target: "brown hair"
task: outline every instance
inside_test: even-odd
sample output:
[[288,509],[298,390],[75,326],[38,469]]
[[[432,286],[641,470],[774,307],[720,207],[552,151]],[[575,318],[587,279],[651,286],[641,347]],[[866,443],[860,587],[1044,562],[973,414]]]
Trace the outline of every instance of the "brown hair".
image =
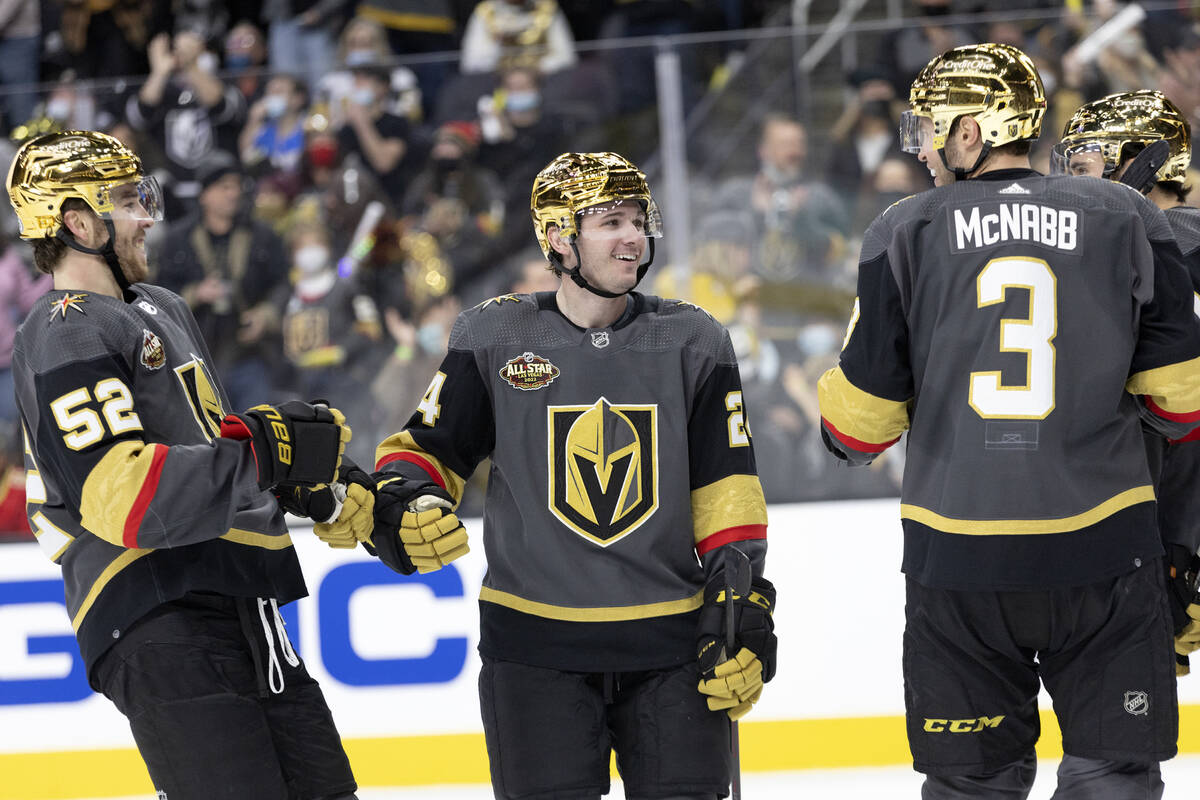
[[[30,241],[33,250],[34,264],[39,271],[51,275],[69,246],[57,236],[51,236]],[[90,209],[89,205],[80,198],[68,198],[62,203],[61,214],[65,216],[68,211]]]

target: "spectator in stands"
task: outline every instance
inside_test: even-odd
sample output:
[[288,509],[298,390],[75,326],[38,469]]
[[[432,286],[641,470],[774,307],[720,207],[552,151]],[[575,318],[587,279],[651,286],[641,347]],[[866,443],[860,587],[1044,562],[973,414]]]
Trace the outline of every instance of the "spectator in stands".
[[539,292],[556,292],[559,284],[558,278],[550,267],[545,256],[536,250],[521,252],[513,259],[514,265],[512,269],[514,276],[508,291],[515,294],[531,294]]
[[11,368],[11,363],[14,337],[19,321],[23,319],[38,298],[52,287],[53,279],[46,273],[35,278],[30,267],[22,257],[20,248],[14,247],[7,234],[0,234],[0,307],[4,308],[0,316],[0,433],[9,430],[16,422],[18,417],[14,396],[14,383]]
[[[360,0],[357,5],[358,16],[377,22],[384,27],[391,52],[401,54],[440,53],[459,49],[458,32],[465,0]],[[428,60],[412,65],[419,87],[419,99],[424,98],[423,117],[429,117],[432,104],[453,66],[449,61]]]
[[485,73],[518,66],[529,67],[546,74],[572,67],[577,61],[573,35],[565,16],[555,0],[480,0],[468,20],[461,47],[462,57],[460,68],[463,73]]
[[224,41],[224,69],[233,75],[232,82],[248,102],[255,102],[263,91],[267,78],[263,73],[267,58],[267,52],[262,32],[250,21],[241,21],[232,27]]
[[250,107],[246,124],[239,137],[239,150],[243,164],[254,173],[261,174],[272,171],[297,174],[301,171],[305,140],[304,125],[309,94],[302,82],[293,75],[277,74],[267,82],[263,96]]
[[322,77],[315,89],[316,104],[324,109],[333,125],[338,126],[344,123],[344,108],[353,96],[355,81],[353,70],[357,68],[376,68],[387,71],[389,78],[389,91],[383,105],[386,111],[415,123],[422,119],[421,91],[413,70],[395,63],[396,57],[390,47],[384,27],[374,20],[363,16],[356,16],[347,23],[338,40],[337,61],[339,68]]
[[410,184],[401,208],[403,216],[418,220],[418,226],[435,237],[453,269],[454,291],[468,303],[478,295],[471,287],[495,262],[496,251],[495,242],[504,220],[504,192],[498,178],[489,170],[480,167],[476,160],[480,133],[475,122],[450,122],[441,126],[435,135],[429,159]]
[[31,531],[26,510],[25,472],[22,466],[21,444],[22,440],[19,424],[13,424],[0,429],[0,542],[34,541],[35,538]]
[[196,169],[215,150],[235,151],[237,137],[245,111],[245,100],[234,86],[227,86],[199,59],[204,50],[204,43],[196,34],[184,31],[172,38],[166,33],[154,37],[149,46],[150,75],[138,93],[129,97],[126,107],[126,117],[134,129],[148,134],[165,155],[169,181],[164,185],[176,201],[175,207],[168,207],[169,218],[177,218],[194,209],[194,202],[200,188],[196,180]]
[[951,0],[913,0],[913,9],[919,18],[916,24],[907,23],[887,34],[880,44],[877,66],[886,75],[890,77],[897,96],[907,98],[912,81],[920,70],[935,56],[955,47],[973,42],[974,38],[966,28],[946,25],[941,18],[951,13]]
[[856,91],[831,130],[830,138],[833,142],[825,178],[834,187],[848,208],[855,209],[861,192],[871,186],[877,169],[887,156],[899,152],[898,122],[900,117],[893,113],[892,104],[896,96],[888,77],[876,69],[864,69],[854,72],[849,81]]
[[0,0],[0,86],[18,88],[0,96],[0,107],[3,111],[3,118],[7,128],[11,128],[30,119],[37,100],[31,86],[39,81],[41,49],[41,22],[38,3],[27,0]]
[[282,72],[302,76],[307,86],[314,87],[334,64],[334,42],[336,33],[344,25],[348,0],[263,0],[262,17],[267,23],[269,48],[268,53],[271,72]]
[[1190,120],[1193,136],[1193,152],[1198,151],[1200,144],[1200,82],[1196,78],[1200,73],[1200,36],[1195,29],[1189,29],[1176,48],[1166,50],[1164,54],[1164,67],[1155,85],[1174,102],[1184,116]]
[[[338,276],[327,230],[320,222],[299,224],[288,234],[293,280],[290,294],[285,301],[282,324],[283,352],[293,368],[293,388],[304,398],[323,398],[344,412],[348,419],[365,420],[373,415],[369,387],[385,355],[380,318],[375,302],[362,292],[354,280]],[[374,454],[368,450],[350,455],[359,463],[370,463]],[[363,447],[372,448],[371,439],[365,439]]]
[[272,372],[280,351],[278,293],[287,283],[288,259],[282,242],[267,226],[240,215],[244,176],[236,160],[229,153],[217,152],[204,162],[197,178],[200,184],[199,213],[171,227],[160,257],[158,283],[180,294],[191,308],[234,408],[246,407],[272,394]]
[[352,158],[379,182],[389,199],[398,206],[405,189],[405,176],[401,166],[409,149],[411,127],[408,121],[387,111],[385,107],[389,90],[389,76],[387,71],[374,67],[358,67],[353,70],[353,90],[342,109],[345,121],[337,130],[338,147],[345,165]]
[[[147,44],[158,34],[164,21],[160,14],[163,5],[147,0],[113,0],[109,2],[84,2],[80,0],[68,0],[61,2],[59,30],[67,59],[66,66],[74,69],[76,73],[92,79],[147,74]],[[25,0],[25,6],[38,4]]]
[[731,179],[718,188],[712,208],[746,208],[752,211],[756,226],[758,246],[752,264],[757,274],[767,283],[824,283],[829,280],[841,256],[849,229],[849,215],[833,190],[806,174],[807,136],[805,128],[797,119],[773,113],[765,118],[758,148],[760,167],[756,174]]

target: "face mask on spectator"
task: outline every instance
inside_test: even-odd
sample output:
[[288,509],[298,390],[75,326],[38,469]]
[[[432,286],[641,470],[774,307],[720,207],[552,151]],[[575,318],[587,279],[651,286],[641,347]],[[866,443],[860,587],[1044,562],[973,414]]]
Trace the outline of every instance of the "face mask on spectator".
[[360,48],[347,51],[345,58],[345,64],[349,67],[354,67],[374,64],[379,61],[377,53],[371,49],[365,49]]
[[45,115],[49,118],[58,121],[65,121],[70,118],[72,107],[72,102],[66,98],[58,97],[47,100],[45,107]]
[[297,250],[293,257],[295,268],[303,275],[311,275],[326,268],[329,263],[329,249],[321,245],[314,244],[304,246]]
[[251,64],[251,58],[249,54],[243,53],[232,53],[226,55],[225,63],[228,70],[235,72],[241,72],[246,70]]
[[509,111],[518,112],[523,112],[532,110],[538,108],[540,104],[540,96],[538,92],[534,91],[509,92],[505,101],[505,106]]
[[443,157],[431,159],[434,172],[440,175],[445,175],[462,167],[464,159],[461,157]]
[[427,323],[419,327],[416,333],[417,344],[425,353],[432,354],[438,354],[442,349],[445,335],[443,326],[439,323]]
[[264,97],[264,109],[267,116],[272,119],[276,119],[283,115],[287,109],[288,101],[284,95],[271,94]]
[[362,87],[354,90],[352,94],[352,101],[363,107],[372,105],[375,101],[375,89],[368,87]]

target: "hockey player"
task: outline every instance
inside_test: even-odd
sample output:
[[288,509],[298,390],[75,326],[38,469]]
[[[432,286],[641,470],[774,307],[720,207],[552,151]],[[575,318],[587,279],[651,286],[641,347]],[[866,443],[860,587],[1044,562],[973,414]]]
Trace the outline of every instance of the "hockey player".
[[[1111,95],[1078,108],[1064,129],[1063,138],[1052,153],[1052,172],[1126,180],[1133,160],[1151,143],[1164,140],[1170,146],[1165,161],[1146,183],[1145,194],[1164,212],[1187,264],[1197,309],[1200,313],[1200,266],[1200,210],[1185,204],[1191,187],[1186,184],[1186,171],[1191,161],[1191,133],[1189,123],[1172,102],[1159,91],[1145,90]],[[1147,446],[1156,488],[1159,527],[1166,552],[1169,597],[1173,620],[1178,675],[1189,672],[1188,654],[1200,648],[1200,608],[1196,594],[1197,552],[1200,542],[1200,430],[1178,440],[1171,441],[1151,430],[1147,432]]]
[[903,145],[931,170],[936,188],[893,204],[872,223],[865,236],[859,265],[858,298],[838,365],[818,381],[824,436],[830,451],[853,464],[866,464],[908,430],[901,508],[907,593],[903,664],[908,735],[916,769],[926,774],[923,798],[1025,797],[1035,777],[1039,678],[1051,695],[1064,739],[1056,797],[1160,797],[1163,788],[1157,763],[1176,753],[1177,713],[1170,628],[1153,494],[1138,416],[1168,435],[1184,435],[1200,416],[1200,326],[1191,311],[1185,270],[1163,213],[1134,190],[1101,179],[1042,176],[1029,168],[1029,144],[1038,137],[1045,108],[1043,84],[1028,56],[1006,44],[979,44],[953,49],[932,60],[915,79],[902,125]]
[[[614,153],[566,153],[553,160],[534,180],[531,207],[537,240],[560,281],[558,291],[496,297],[458,315],[444,360],[406,427],[379,446],[371,546],[385,563],[402,573],[439,569],[467,551],[467,536],[452,510],[477,463],[491,457],[483,536],[488,568],[480,595],[481,708],[495,796],[597,798],[608,791],[611,749],[630,798],[714,798],[725,795],[730,781],[730,719],[746,714],[775,670],[774,588],[764,577],[766,516],[733,348],[724,328],[697,306],[634,292],[652,259],[662,222],[641,170]],[[735,623],[727,630],[724,565],[734,547],[750,558],[750,588],[733,595]],[[349,530],[357,515],[345,515],[329,528]]]
[[40,546],[63,569],[67,609],[94,689],[105,694],[130,721],[131,730],[159,795],[173,800],[354,798],[355,782],[323,695],[290,645],[277,606],[307,594],[300,568],[272,488],[285,485],[309,486],[333,480],[350,433],[338,411],[295,401],[230,415],[193,317],[180,297],[146,282],[145,232],[161,217],[158,187],[135,154],[111,136],[84,130],[41,135],[25,143],[16,154],[7,178],[8,194],[39,269],[52,275],[55,287],[36,304],[16,335],[13,359],[17,402],[27,441],[28,512]]

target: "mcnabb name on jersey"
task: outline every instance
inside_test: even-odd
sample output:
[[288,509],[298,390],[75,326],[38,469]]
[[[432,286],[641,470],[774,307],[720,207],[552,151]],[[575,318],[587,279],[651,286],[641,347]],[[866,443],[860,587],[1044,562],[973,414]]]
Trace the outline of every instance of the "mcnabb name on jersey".
[[1006,242],[1029,242],[1069,253],[1077,250],[1081,238],[1080,217],[1077,211],[1032,202],[1000,202],[948,209],[951,215],[950,244],[952,252],[971,252]]

